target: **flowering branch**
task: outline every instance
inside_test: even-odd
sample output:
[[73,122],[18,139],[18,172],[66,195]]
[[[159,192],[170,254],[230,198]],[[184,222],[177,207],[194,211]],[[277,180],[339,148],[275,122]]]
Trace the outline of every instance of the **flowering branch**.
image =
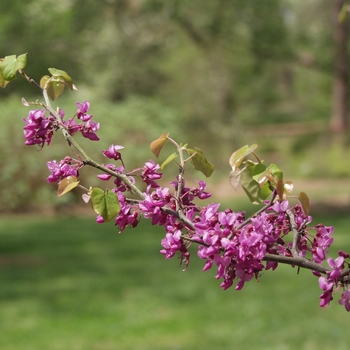
[[[228,161],[231,166],[230,181],[234,188],[241,184],[253,203],[266,203],[253,215],[246,219],[245,212],[235,212],[228,208],[222,211],[219,204],[197,205],[197,201],[208,199],[211,195],[206,189],[206,183],[200,179],[195,187],[185,187],[185,169],[190,163],[207,177],[213,172],[214,166],[209,163],[200,149],[180,145],[167,134],[163,134],[151,143],[150,149],[157,158],[165,142],[170,141],[177,150],[160,165],[149,159],[142,167],[127,172],[122,156],[123,146],[112,144],[108,150],[102,150],[103,155],[112,162],[106,165],[100,164],[89,157],[73,136],[77,133],[92,141],[98,141],[97,131],[100,125],[92,120],[92,115],[88,114],[90,102],[77,103],[77,113],[66,121],[63,109],[53,110],[49,99],[55,100],[67,86],[72,90],[76,89],[69,75],[65,71],[49,68],[50,76],[44,76],[39,84],[25,74],[23,70],[26,64],[26,55],[8,56],[0,60],[0,86],[5,87],[16,75],[17,71],[31,84],[35,86],[42,92],[44,101],[29,103],[23,100],[26,106],[39,105],[41,109],[31,110],[24,120],[25,145],[49,146],[54,133],[60,129],[69,146],[73,147],[79,158],[75,159],[68,156],[58,162],[54,160],[47,163],[50,174],[46,180],[57,184],[59,197],[79,186],[84,190],[83,199],[90,202],[97,215],[96,222],[101,223],[113,220],[121,233],[127,227],[136,227],[142,218],[150,219],[152,224],[164,227],[165,235],[161,242],[163,248],[160,252],[167,260],[178,254],[181,263],[187,268],[190,262],[190,247],[195,244],[198,257],[205,261],[203,271],[216,267],[216,279],[222,280],[220,287],[227,290],[237,281],[235,289],[240,291],[246,282],[259,278],[263,270],[275,270],[279,263],[311,270],[319,279],[319,285],[322,291],[320,305],[323,309],[328,306],[337,290],[343,289],[339,303],[350,312],[350,291],[348,285],[350,277],[349,254],[340,250],[336,259],[327,256],[329,248],[333,242],[333,227],[327,227],[322,224],[311,226],[312,219],[309,215],[309,198],[302,191],[297,197],[299,202],[292,206],[289,201],[293,185],[283,180],[283,173],[275,164],[265,165],[254,152],[258,145],[245,146],[233,153]],[[113,179],[114,187],[106,190],[79,185],[79,172],[87,165],[102,171],[97,177],[102,181]],[[176,179],[170,183],[174,190],[159,184],[164,166],[175,162],[179,168]],[[137,179],[147,186],[144,192],[137,183]],[[126,198],[126,193],[136,195],[138,199]],[[323,265],[326,259],[329,267]],[[254,160],[248,159],[253,154]]]
[[314,262],[303,257],[294,256],[292,257],[275,255],[273,254],[266,254],[263,259],[265,261],[275,262],[280,263],[286,264],[292,266],[296,266],[318,272],[322,274],[326,274],[330,270],[329,269],[320,264]]

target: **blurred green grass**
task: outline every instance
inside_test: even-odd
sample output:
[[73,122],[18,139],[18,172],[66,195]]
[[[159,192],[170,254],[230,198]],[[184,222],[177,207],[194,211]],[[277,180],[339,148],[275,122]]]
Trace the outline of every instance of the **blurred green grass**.
[[[0,219],[0,310],[0,348],[4,350],[77,349],[91,350],[114,349],[348,349],[350,335],[348,331],[349,315],[334,301],[328,309],[320,310],[318,306],[319,291],[317,280],[309,271],[298,271],[287,266],[280,266],[277,271],[264,273],[259,282],[251,281],[239,293],[232,288],[224,292],[220,289],[213,270],[201,272],[203,264],[193,251],[190,268],[184,273],[178,267],[178,258],[167,261],[159,252],[163,231],[159,228],[150,226],[148,222],[141,223],[137,229],[126,231],[120,235],[115,234],[116,229],[112,224],[94,225],[94,218],[60,217],[55,218],[17,217]],[[348,236],[349,218],[327,216],[313,220],[336,226],[334,250],[349,249]]]

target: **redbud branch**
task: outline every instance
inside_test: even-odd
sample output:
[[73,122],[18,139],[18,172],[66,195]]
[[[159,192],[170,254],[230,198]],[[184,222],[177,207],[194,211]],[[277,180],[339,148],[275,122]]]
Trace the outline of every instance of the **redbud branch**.
[[192,223],[191,224],[193,227],[193,223],[183,214],[183,211],[181,205],[181,197],[183,186],[183,180],[185,169],[185,163],[183,155],[183,149],[176,141],[169,137],[166,138],[173,143],[178,150],[180,161],[180,166],[178,178],[178,184],[176,192],[176,217],[177,217],[185,223],[187,218],[187,223],[188,224]]
[[57,121],[59,121],[58,125],[63,135],[67,142],[73,146],[79,154],[84,164],[91,166],[111,175],[121,180],[133,190],[140,198],[145,199],[145,195],[130,181],[127,175],[120,173],[114,171],[107,168],[90,158],[76,141],[68,132],[61,122],[61,118],[59,114],[51,107],[49,99],[47,94],[47,90],[43,88],[43,96],[45,100],[45,106],[43,103],[43,107],[47,110],[55,117]]
[[350,268],[346,269],[345,269],[342,273],[340,277],[340,279],[344,281],[345,282],[349,283],[350,279]]
[[37,88],[42,92],[43,90],[39,84],[33,79],[28,76],[22,69],[19,69],[18,71],[29,83],[33,85]]
[[308,269],[319,272],[325,274],[330,270],[328,269],[322,265],[314,262],[303,257],[297,256],[290,257],[271,254],[266,254],[264,258],[262,259],[265,261],[271,261],[290,265],[294,265],[299,267]]
[[295,220],[294,215],[289,208],[286,212],[287,213],[291,225],[291,229],[293,233],[293,237],[292,248],[291,250],[294,257],[298,257],[297,243],[299,238],[299,233]]

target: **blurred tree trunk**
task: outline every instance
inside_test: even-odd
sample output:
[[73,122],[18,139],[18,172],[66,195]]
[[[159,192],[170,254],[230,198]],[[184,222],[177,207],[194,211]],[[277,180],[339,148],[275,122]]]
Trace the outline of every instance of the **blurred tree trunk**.
[[339,134],[345,132],[348,126],[348,60],[347,53],[348,31],[348,20],[340,21],[337,19],[345,0],[334,0],[334,32],[335,50],[334,65],[333,82],[332,113],[330,123],[330,128],[332,132]]

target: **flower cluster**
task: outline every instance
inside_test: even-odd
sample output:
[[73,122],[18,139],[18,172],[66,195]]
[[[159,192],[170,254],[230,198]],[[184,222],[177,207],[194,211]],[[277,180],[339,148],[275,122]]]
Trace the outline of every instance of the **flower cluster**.
[[[249,280],[258,279],[263,270],[276,269],[280,261],[290,259],[290,265],[294,266],[293,262],[301,260],[312,263],[313,274],[319,277],[319,285],[322,291],[320,305],[323,308],[327,307],[337,291],[343,288],[339,303],[350,312],[350,291],[348,287],[350,271],[348,262],[349,254],[341,251],[336,259],[327,258],[328,250],[333,241],[333,228],[320,224],[310,228],[311,219],[299,204],[291,206],[288,200],[276,197],[265,205],[264,209],[247,219],[244,212],[235,212],[230,209],[220,211],[220,204],[212,203],[205,206],[198,206],[194,201],[208,199],[211,195],[206,189],[206,183],[200,180],[195,187],[186,187],[182,171],[175,181],[170,182],[170,187],[162,187],[159,182],[162,177],[159,164],[150,159],[140,168],[127,172],[120,151],[125,147],[113,144],[102,152],[106,158],[122,163],[118,166],[111,163],[97,167],[105,172],[96,176],[101,180],[106,181],[113,179],[114,186],[111,191],[118,197],[116,215],[115,223],[121,233],[127,227],[137,227],[141,217],[151,220],[152,225],[164,226],[165,236],[161,241],[162,248],[160,252],[167,260],[179,254],[181,263],[188,267],[190,260],[190,246],[197,246],[197,255],[205,261],[203,271],[216,267],[216,279],[221,280],[220,286],[225,290],[229,288],[236,282],[235,289],[240,291]],[[62,127],[70,135],[80,132],[84,137],[94,141],[100,140],[96,134],[100,124],[92,121],[92,115],[88,114],[90,105],[88,101],[76,104],[78,109],[74,117],[65,121],[63,110],[58,110],[58,114],[46,116],[47,110],[31,110],[25,120],[24,133],[27,145],[49,145],[54,131]],[[79,170],[87,163],[68,157],[58,162],[52,161],[47,163],[50,174],[46,181],[60,183],[61,180],[69,176],[79,177]],[[143,192],[135,186],[137,176],[147,189]],[[125,192],[139,195],[141,200],[130,199],[126,197]],[[103,223],[108,216],[97,215],[96,223]],[[330,268],[322,266],[326,258]],[[286,238],[292,231],[293,239]]]
[[93,141],[98,141],[99,139],[96,133],[101,125],[91,120],[92,116],[87,114],[90,104],[86,101],[82,104],[77,102],[78,109],[76,113],[77,118],[83,122],[81,123],[76,123],[74,117],[64,121],[64,112],[61,108],[58,113],[61,118],[57,119],[52,115],[46,116],[46,109],[31,110],[29,113],[27,118],[22,118],[25,124],[24,129],[25,145],[33,145],[38,144],[42,148],[45,144],[49,145],[51,141],[54,131],[61,127],[65,128],[70,135],[74,135],[75,133],[80,132],[82,136]]
[[151,188],[156,188],[160,186],[156,183],[156,180],[158,180],[162,177],[162,173],[158,172],[159,168],[160,170],[160,165],[155,163],[153,160],[149,160],[149,161],[145,163],[144,167],[142,169],[142,181],[146,183],[148,185],[148,189]]
[[82,136],[91,140],[92,141],[98,141],[99,139],[96,133],[101,125],[91,120],[92,116],[93,115],[87,114],[90,107],[90,103],[88,101],[84,101],[84,103],[77,102],[78,109],[76,113],[77,118],[83,122],[76,124],[74,117],[70,119],[66,122],[62,120],[64,127],[66,128],[70,135],[74,135],[77,132],[81,132]]
[[[290,249],[286,248],[283,238],[285,234],[290,230],[286,222],[286,210],[288,207],[288,202],[286,201],[274,206],[269,213],[263,212],[246,223],[244,212],[236,213],[229,209],[222,212],[218,211],[219,204],[212,204],[203,209],[201,213],[200,218],[195,224],[196,232],[193,238],[196,242],[202,243],[198,250],[199,257],[206,260],[204,271],[209,269],[216,263],[217,269],[216,279],[223,279],[221,286],[224,290],[232,286],[233,282],[236,278],[239,280],[236,286],[236,290],[242,289],[245,283],[255,277],[257,279],[260,273],[265,267],[262,261],[267,253],[291,256]],[[271,264],[267,263],[266,268],[276,269],[277,264]],[[276,208],[279,212],[275,212]]]
[[65,178],[69,176],[73,176],[78,177],[79,175],[79,169],[83,166],[82,162],[73,159],[69,157],[65,157],[64,159],[57,163],[57,161],[55,160],[47,162],[47,166],[49,170],[52,173],[48,176],[47,181],[50,183],[59,182],[64,178]]
[[40,110],[31,110],[29,113],[28,118],[22,118],[26,125],[24,127],[24,136],[26,140],[25,143],[27,145],[33,145],[37,144],[43,147],[45,143],[48,145],[50,144],[55,124],[55,120],[52,116],[46,117],[46,109]]
[[[126,227],[130,227],[134,228],[139,224],[140,218],[138,207],[134,205],[130,205],[122,192],[118,192],[117,195],[120,206],[120,210],[118,215],[115,221],[115,225],[119,227],[119,233],[123,232]],[[105,222],[102,216],[98,215],[95,221],[100,224]]]
[[[341,282],[342,273],[344,269],[345,265],[345,258],[349,258],[349,254],[339,250],[339,255],[335,260],[331,257],[326,260],[330,268],[326,276],[321,276],[319,279],[319,286],[323,292],[320,296],[320,307],[324,308],[328,307],[329,303],[333,300],[333,293],[338,289],[346,286]],[[347,311],[350,311],[350,290],[346,290],[342,293],[342,297],[339,301],[339,304],[344,305]]]

